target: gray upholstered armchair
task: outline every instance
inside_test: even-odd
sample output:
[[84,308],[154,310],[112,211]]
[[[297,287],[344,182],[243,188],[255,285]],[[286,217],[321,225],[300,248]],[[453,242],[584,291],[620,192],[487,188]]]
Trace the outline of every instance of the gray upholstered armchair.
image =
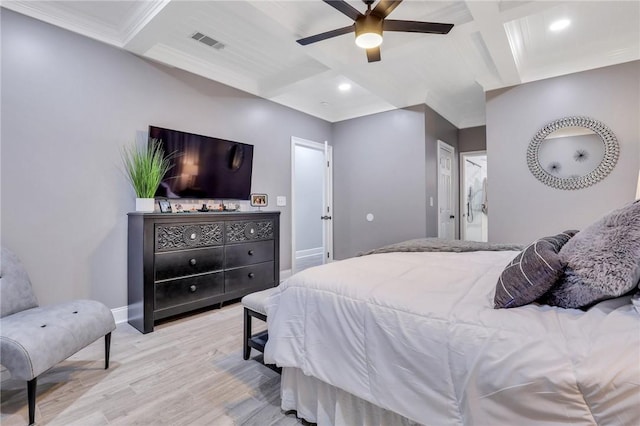
[[13,378],[27,381],[28,386],[29,424],[34,424],[37,379],[39,375],[103,336],[105,337],[105,369],[109,367],[110,333],[116,328],[112,312],[103,303],[87,300],[77,300],[43,307],[39,307],[28,276],[15,254],[3,247],[1,251],[0,288],[0,363],[7,368]]

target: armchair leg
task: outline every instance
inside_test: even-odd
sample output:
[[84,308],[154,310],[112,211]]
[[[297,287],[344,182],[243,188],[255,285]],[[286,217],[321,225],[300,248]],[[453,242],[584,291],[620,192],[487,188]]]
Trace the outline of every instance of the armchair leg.
[[35,422],[35,405],[36,397],[37,377],[31,380],[27,381],[28,400],[29,420],[29,425],[33,425]]
[[249,340],[251,337],[251,317],[248,312],[248,308],[244,308],[244,322],[243,345],[243,359],[248,360],[250,356],[251,347],[249,345]]
[[111,332],[109,332],[109,333],[105,335],[105,369],[108,369],[109,367],[110,346],[111,340]]

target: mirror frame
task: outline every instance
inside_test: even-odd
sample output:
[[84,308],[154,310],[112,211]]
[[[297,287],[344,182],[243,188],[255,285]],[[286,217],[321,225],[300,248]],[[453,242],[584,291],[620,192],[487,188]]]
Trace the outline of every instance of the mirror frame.
[[[538,180],[547,185],[558,189],[569,190],[576,190],[591,186],[603,179],[612,171],[617,162],[619,155],[619,144],[613,132],[605,125],[599,121],[588,117],[566,117],[550,122],[539,130],[529,144],[527,151],[527,163],[530,171]],[[582,127],[590,129],[600,137],[605,147],[603,159],[595,169],[583,176],[568,178],[560,178],[551,174],[543,168],[539,161],[538,155],[540,147],[548,135],[555,131],[567,127]]]

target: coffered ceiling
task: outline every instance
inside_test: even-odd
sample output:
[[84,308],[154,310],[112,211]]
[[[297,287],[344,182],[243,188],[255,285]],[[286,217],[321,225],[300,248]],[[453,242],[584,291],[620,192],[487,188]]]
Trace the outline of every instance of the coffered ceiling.
[[[353,33],[305,46],[297,45],[297,39],[352,24],[350,19],[320,0],[274,1],[194,1],[172,0],[130,1],[5,1],[2,6],[168,65],[195,73],[332,122],[397,108],[425,103],[460,128],[484,124],[484,91],[541,79],[640,59],[640,1],[436,1],[406,0],[391,13],[390,19],[454,23],[454,27],[448,35],[385,32],[381,62],[368,63],[364,51],[355,45]],[[568,27],[556,32],[550,30],[551,24],[561,19],[570,20]],[[347,2],[362,12],[367,9],[363,2],[354,0]],[[337,86],[348,82],[352,88],[342,91]]]

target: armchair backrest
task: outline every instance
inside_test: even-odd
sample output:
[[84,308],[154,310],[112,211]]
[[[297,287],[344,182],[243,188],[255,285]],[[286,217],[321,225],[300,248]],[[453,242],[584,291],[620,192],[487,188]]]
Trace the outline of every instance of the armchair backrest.
[[30,280],[26,271],[16,255],[7,248],[2,247],[0,254],[0,317],[4,317],[8,315],[38,306],[37,300],[32,288]]

